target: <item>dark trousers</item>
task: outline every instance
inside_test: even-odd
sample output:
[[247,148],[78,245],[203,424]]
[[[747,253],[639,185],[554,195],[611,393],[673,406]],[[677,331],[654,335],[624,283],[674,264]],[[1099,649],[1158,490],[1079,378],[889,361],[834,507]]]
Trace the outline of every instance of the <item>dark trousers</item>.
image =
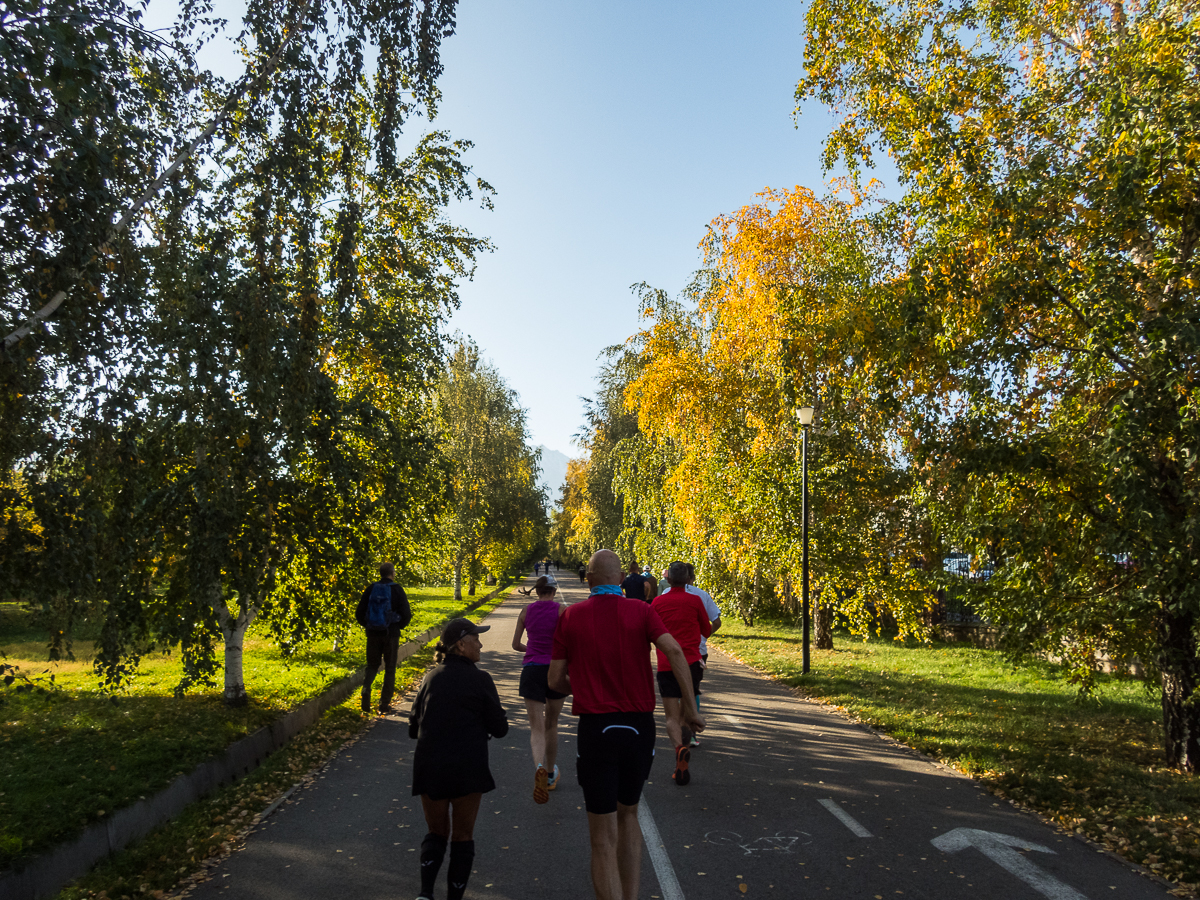
[[361,696],[362,710],[367,711],[371,709],[370,698],[373,683],[381,664],[384,664],[384,677],[379,706],[382,709],[388,707],[393,696],[395,683],[395,671],[398,653],[399,635],[382,634],[378,635],[367,633],[366,668]]

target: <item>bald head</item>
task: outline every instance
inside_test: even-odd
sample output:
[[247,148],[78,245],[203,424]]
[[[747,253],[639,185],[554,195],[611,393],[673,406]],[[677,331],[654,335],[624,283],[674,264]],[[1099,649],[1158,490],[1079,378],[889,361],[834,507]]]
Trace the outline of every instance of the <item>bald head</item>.
[[599,585],[620,585],[622,581],[623,569],[620,559],[612,550],[602,549],[595,552],[590,559],[588,565],[587,577],[590,586],[595,587]]

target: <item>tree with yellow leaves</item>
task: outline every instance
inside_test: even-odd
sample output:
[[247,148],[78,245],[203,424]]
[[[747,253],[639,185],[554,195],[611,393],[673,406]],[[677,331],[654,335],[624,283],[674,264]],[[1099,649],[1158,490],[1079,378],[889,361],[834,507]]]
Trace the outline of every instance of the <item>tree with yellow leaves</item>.
[[1096,652],[1137,657],[1161,677],[1166,759],[1187,771],[1200,768],[1200,578],[1200,381],[1200,78],[1200,31],[1196,3],[1173,0],[1019,3],[979,0],[945,4],[906,0],[884,5],[864,0],[815,0],[808,13],[805,74],[796,95],[821,99],[838,109],[840,119],[826,146],[826,161],[857,167],[883,150],[896,162],[905,194],[893,211],[905,267],[891,290],[904,326],[893,331],[899,352],[937,354],[953,380],[953,394],[912,393],[913,458],[927,485],[942,492],[941,516],[968,549],[995,562],[995,574],[979,592],[980,610],[1002,628],[1011,648],[1073,656],[1086,685]]
[[682,302],[642,287],[642,312],[651,324],[634,339],[640,369],[625,392],[628,405],[637,411],[641,440],[626,445],[619,483],[642,546],[666,535],[663,549],[684,542],[713,577],[709,581],[749,619],[767,583],[785,591],[800,578],[800,482],[796,406],[812,405],[817,409],[811,459],[813,567],[823,626],[836,609],[861,633],[885,613],[894,617],[904,634],[920,630],[930,597],[917,571],[922,552],[915,512],[905,501],[908,474],[889,431],[896,406],[888,397],[894,374],[878,361],[891,350],[878,347],[876,295],[884,258],[878,237],[860,213],[864,197],[818,199],[809,189],[763,192],[759,202],[715,221],[702,245],[710,268],[695,282]]

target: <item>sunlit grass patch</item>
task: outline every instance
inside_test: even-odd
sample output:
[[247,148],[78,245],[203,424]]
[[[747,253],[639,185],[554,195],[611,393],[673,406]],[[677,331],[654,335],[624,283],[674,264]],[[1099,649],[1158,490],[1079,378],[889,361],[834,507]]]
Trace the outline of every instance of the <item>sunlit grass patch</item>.
[[[172,694],[183,673],[177,657],[158,652],[144,659],[133,682],[116,696],[103,693],[91,668],[90,643],[76,641],[74,662],[47,662],[46,638],[14,604],[0,604],[0,643],[7,663],[14,664],[51,689],[0,693],[0,871],[75,835],[86,825],[164,788],[174,779],[362,666],[365,640],[360,628],[353,628],[342,651],[334,653],[328,642],[304,648],[287,659],[262,635],[251,631],[245,645],[244,675],[251,702],[243,708],[227,709],[221,701],[220,688],[196,687],[178,699]],[[480,600],[484,594],[455,603],[450,587],[407,589],[415,616],[404,637],[413,637]],[[425,650],[404,663],[396,675],[400,688],[421,675],[432,656]],[[493,601],[471,615],[482,615],[499,601]]]
[[810,675],[802,675],[800,632],[794,626],[760,622],[752,626],[729,620],[713,640],[739,659],[986,783],[996,793],[1031,808],[1068,830],[1081,833],[1193,891],[1200,882],[1200,779],[1166,768],[1162,762],[1160,711],[1157,695],[1136,679],[1101,676],[1098,694],[1085,700],[1046,663],[1032,663],[1015,667],[998,652],[960,644],[903,643],[880,637],[867,642],[839,633],[833,652],[812,650]]

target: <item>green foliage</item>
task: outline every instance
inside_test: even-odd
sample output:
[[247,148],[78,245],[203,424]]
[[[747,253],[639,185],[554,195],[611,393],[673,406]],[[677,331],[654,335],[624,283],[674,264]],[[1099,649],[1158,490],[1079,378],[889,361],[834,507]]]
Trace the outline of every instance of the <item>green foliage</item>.
[[[62,289],[70,296],[43,332],[26,338],[1,363],[5,429],[0,450],[4,520],[0,540],[6,593],[36,602],[56,621],[51,653],[69,656],[72,627],[86,616],[101,616],[95,667],[110,688],[122,687],[154,645],[178,646],[183,665],[180,692],[224,672],[226,701],[246,702],[239,646],[246,628],[263,614],[283,647],[295,648],[312,635],[343,635],[360,573],[429,540],[445,487],[443,459],[426,422],[427,389],[441,367],[442,323],[457,303],[456,285],[487,245],[445,220],[446,206],[491,191],[462,161],[469,145],[432,130],[405,155],[400,148],[402,126],[414,115],[434,116],[439,41],[453,30],[454,0],[399,0],[374,6],[309,0],[284,6],[251,2],[237,42],[249,67],[236,82],[194,70],[194,51],[224,30],[204,3],[186,5],[167,39],[142,32],[137,9],[92,2],[55,18],[17,9],[1,43],[10,131],[36,126],[5,155],[6,282],[0,322],[7,333]],[[189,143],[196,133],[213,136],[204,161]],[[168,179],[153,187],[154,173],[173,159]],[[136,209],[137,227],[120,227]]]
[[[1194,770],[1200,763],[1200,668],[1196,632],[1200,616],[1196,449],[1200,444],[1196,375],[1200,346],[1195,248],[1200,241],[1200,99],[1195,72],[1200,35],[1193,5],[1170,2],[1092,6],[1068,1],[1035,7],[983,1],[950,5],[821,2],[810,7],[806,74],[797,95],[820,97],[844,112],[827,145],[826,159],[856,167],[884,148],[899,168],[905,198],[888,211],[901,267],[890,289],[901,317],[889,330],[912,430],[909,449],[948,539],[998,568],[973,602],[991,620],[1004,626],[1010,648],[1077,658],[1076,673],[1086,688],[1094,652],[1139,658],[1162,676],[1166,752],[1170,763]],[[935,359],[926,373],[901,362]]]
[[528,558],[544,539],[548,527],[545,498],[537,486],[540,452],[530,448],[524,411],[495,368],[479,359],[478,348],[472,343],[460,341],[435,388],[434,414],[449,468],[450,497],[440,517],[441,540],[437,544],[451,563],[456,597],[461,598],[465,567],[471,595],[484,568],[498,577]]
[[575,436],[576,441],[585,451],[585,456],[569,462],[564,490],[562,511],[555,521],[555,539],[558,549],[556,554],[586,560],[599,548],[608,548],[631,558],[639,552],[625,529],[625,491],[618,479],[619,453],[623,443],[636,440],[638,433],[636,416],[625,409],[624,391],[636,368],[636,357],[619,347],[610,347],[603,352],[604,362],[597,377],[598,389],[596,398],[584,398],[586,425]]

